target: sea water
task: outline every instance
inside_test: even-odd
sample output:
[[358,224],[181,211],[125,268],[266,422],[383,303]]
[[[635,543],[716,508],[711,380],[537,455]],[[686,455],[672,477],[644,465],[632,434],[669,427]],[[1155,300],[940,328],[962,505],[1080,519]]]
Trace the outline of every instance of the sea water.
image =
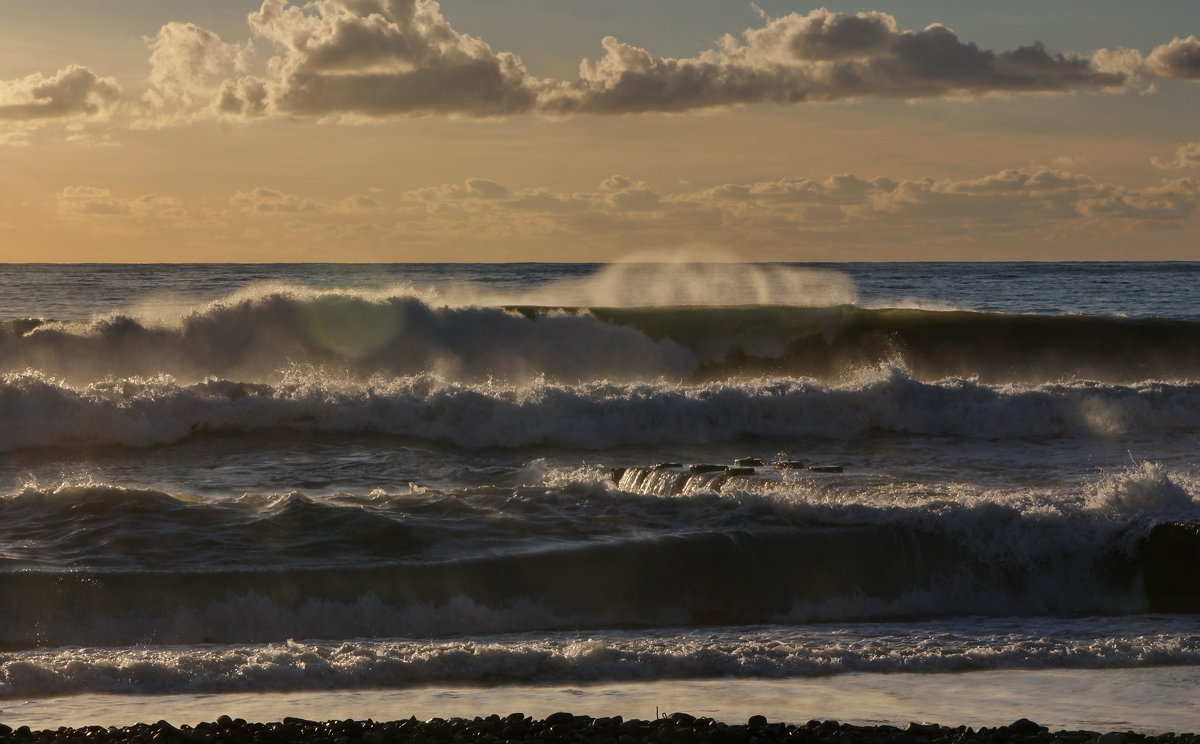
[[[154,718],[281,717],[290,706],[331,716],[397,717],[556,710],[649,717],[653,705],[736,719],[751,710],[780,719],[1000,724],[1023,714],[1060,727],[1200,730],[1194,695],[1200,658],[1193,556],[1151,566],[1145,548],[1156,525],[1200,522],[1200,264],[920,264],[756,265],[674,263],[595,265],[9,265],[0,267],[0,684],[0,721],[45,726]],[[689,464],[728,464],[747,456],[764,461],[751,472],[691,474]],[[832,467],[840,473],[770,465],[772,461]]]

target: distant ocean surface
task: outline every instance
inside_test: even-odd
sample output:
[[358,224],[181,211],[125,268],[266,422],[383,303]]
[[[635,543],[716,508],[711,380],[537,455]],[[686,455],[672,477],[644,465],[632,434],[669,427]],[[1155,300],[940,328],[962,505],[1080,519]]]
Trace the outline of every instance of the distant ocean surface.
[[0,703],[77,694],[189,694],[402,689],[437,686],[795,679],[1025,670],[1194,670],[1200,676],[1200,420],[1200,263],[838,264],[625,264],[601,265],[0,265],[0,672]]

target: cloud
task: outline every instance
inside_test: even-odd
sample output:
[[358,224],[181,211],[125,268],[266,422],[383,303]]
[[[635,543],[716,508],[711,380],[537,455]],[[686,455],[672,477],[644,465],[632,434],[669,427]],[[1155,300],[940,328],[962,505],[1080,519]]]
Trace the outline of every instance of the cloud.
[[356,194],[340,200],[334,205],[331,211],[342,214],[362,214],[376,212],[382,209],[383,205],[378,199],[366,195]]
[[[127,107],[135,129],[182,125],[199,119],[250,120],[265,117],[296,117],[356,121],[411,115],[450,115],[481,118],[535,113],[545,115],[675,113],[761,103],[831,102],[868,97],[923,99],[1120,89],[1141,80],[1200,80],[1200,39],[1178,37],[1145,55],[1134,49],[1099,50],[1088,57],[1054,52],[1037,42],[1005,51],[985,50],[937,22],[919,30],[904,30],[893,16],[883,12],[840,13],[822,9],[770,18],[738,35],[725,35],[711,48],[687,58],[661,57],[611,36],[602,39],[603,56],[582,61],[575,81],[532,77],[516,54],[494,50],[483,40],[454,29],[435,0],[265,0],[247,18],[251,38],[233,44],[194,23],[170,22],[146,41],[150,54],[145,94]],[[0,143],[25,144],[28,132],[49,122],[106,119],[121,106],[122,87],[82,66],[68,66],[49,77],[38,74],[0,83],[0,121],[11,125],[0,133]],[[650,194],[642,194],[638,204],[652,207]]]
[[1196,212],[1198,199],[1200,195],[1200,179],[1184,178],[1165,182],[1158,186],[1140,190],[1114,190],[1100,198],[1081,200],[1077,206],[1081,214],[1088,216],[1112,216],[1120,218],[1142,220],[1154,222],[1165,221],[1173,222],[1189,218]]
[[545,188],[531,188],[516,193],[503,204],[508,208],[523,211],[546,214],[562,214],[583,211],[593,207],[591,195],[585,194],[567,194],[554,192]]
[[57,195],[57,208],[61,217],[72,219],[123,217],[136,217],[166,220],[178,220],[186,217],[186,211],[180,199],[153,194],[148,194],[132,198],[118,198],[108,189],[86,186],[68,186]]
[[219,108],[222,112],[249,115],[276,113],[287,115],[380,117],[403,114],[457,114],[481,117],[522,113],[533,108],[540,82],[530,78],[516,55],[495,52],[482,40],[456,31],[441,14],[439,4],[431,0],[319,0],[297,5],[285,0],[264,0],[259,10],[248,17],[254,35],[274,45],[279,53],[268,61],[268,77],[231,80],[222,85]]
[[85,67],[73,65],[63,68],[50,78],[37,73],[18,80],[0,81],[0,121],[21,122],[34,122],[105,117],[113,111],[121,97],[121,88],[114,79],[100,77]]
[[325,207],[319,202],[313,199],[294,195],[263,187],[259,187],[247,192],[236,192],[230,200],[231,204],[245,212],[259,214],[283,214],[324,211]]
[[[244,66],[251,48],[224,43],[217,34],[190,23],[172,22],[163,26],[155,36],[145,40],[151,52],[147,92],[143,96],[144,117],[136,122],[136,126],[145,128],[184,123],[200,116],[221,113],[220,102],[223,97],[226,77]],[[254,97],[248,90],[243,95],[249,100]]]
[[219,115],[234,118],[252,119],[267,115],[269,92],[265,80],[252,76],[244,76],[236,80],[226,80],[222,82],[216,104],[216,110]]
[[1151,161],[1154,166],[1161,169],[1173,169],[1200,168],[1200,142],[1193,142],[1180,144],[1174,153],[1174,157],[1169,159],[1154,157]]
[[464,203],[461,185],[448,185],[405,194],[401,207],[422,207],[427,224],[442,224],[444,230],[463,236],[524,233],[531,237],[550,235],[625,235],[635,244],[697,240],[720,243],[777,245],[806,235],[845,236],[892,235],[897,238],[906,231],[933,239],[940,235],[987,236],[1064,229],[1088,230],[1102,224],[1107,232],[1153,224],[1172,225],[1195,216],[1200,200],[1200,180],[1180,179],[1141,189],[1099,181],[1078,173],[1044,167],[1005,170],[970,179],[895,179],[844,174],[821,179],[792,178],[750,183],[732,183],[662,194],[630,176],[617,175],[604,180],[594,191],[563,193],[540,188],[508,190],[507,198],[474,201],[470,209],[454,208]]
[[746,31],[744,35],[750,47],[781,62],[797,60],[818,61],[838,61],[870,58],[886,55],[903,31],[892,16],[879,12],[867,12],[850,15],[820,9],[805,15],[794,13],[778,19],[765,18],[766,27]]
[[1145,58],[1145,71],[1150,76],[1165,79],[1200,80],[1200,42],[1194,34],[1186,38],[1177,37],[1170,42],[1156,48]]
[[1082,214],[1078,206],[1084,200],[1110,197],[1116,193],[1115,189],[1080,175],[1046,169],[1032,170],[1007,170],[975,179],[925,179],[900,182],[892,189],[868,196],[860,205],[850,207],[849,214],[874,221],[923,220],[938,223],[963,222],[992,229],[1015,229],[1035,226],[1050,221],[1077,219]]
[[1155,48],[1145,56],[1139,50],[1124,48],[1113,50],[1103,49],[1095,53],[1092,58],[1094,66],[1101,71],[1147,80],[1169,80],[1200,81],[1200,41],[1194,34],[1186,38],[1176,37],[1171,41]]
[[[430,254],[527,260],[532,256],[587,260],[598,252],[696,244],[755,251],[766,260],[785,259],[803,245],[806,254],[835,259],[858,246],[872,246],[872,254],[953,258],[968,249],[1029,258],[1048,244],[1076,247],[1075,257],[1091,256],[1102,240],[1114,251],[1125,235],[1145,230],[1200,229],[1200,178],[1169,179],[1152,186],[1129,186],[1058,168],[1030,165],[966,178],[891,178],[844,173],[820,179],[792,177],[764,181],[656,188],[632,175],[612,175],[585,191],[557,191],[542,186],[520,187],[478,178],[404,193],[392,200],[360,193],[326,200],[261,187],[237,193],[222,205],[207,207],[152,194],[127,198],[93,186],[70,186],[57,195],[59,215],[102,235],[158,234],[181,244],[222,246],[262,257],[287,255],[320,257],[332,250],[364,257],[385,255],[399,245],[427,249]],[[265,218],[275,227],[260,231]]]
[[246,220],[269,217],[288,233],[362,240],[384,239],[416,231],[479,244],[497,240],[568,238],[628,239],[631,245],[694,243],[780,245],[812,234],[874,241],[885,235],[900,239],[1026,234],[1060,229],[1117,231],[1150,225],[1175,226],[1194,217],[1200,207],[1200,178],[1171,179],[1149,187],[1134,187],[1098,180],[1081,173],[1041,166],[1002,170],[972,178],[934,178],[898,179],[842,174],[816,179],[792,177],[766,181],[659,190],[630,175],[612,175],[586,191],[556,191],[543,187],[519,188],[482,178],[406,192],[390,204],[362,193],[328,200],[261,187],[233,194],[224,208],[211,210],[154,194],[125,198],[94,186],[69,186],[58,195],[58,214],[68,219],[131,220],[152,227],[193,225],[217,231],[250,224]]
[[597,61],[583,61],[578,83],[545,93],[542,109],[564,113],[633,113],[649,111],[676,112],[741,104],[823,102],[868,96],[905,98],[964,97],[1010,93],[1053,92],[1113,88],[1125,85],[1131,77],[1120,71],[1101,71],[1087,58],[1050,52],[1040,42],[998,53],[961,40],[954,31],[938,23],[916,32],[902,29],[891,15],[878,12],[846,14],[820,9],[807,14],[793,13],[767,22],[765,26],[744,31],[741,40],[726,35],[719,47],[688,59],[656,58],[649,52],[607,36],[602,42],[606,54]]
[[621,175],[613,175],[603,180],[599,186],[599,190],[604,194],[603,199],[606,203],[621,210],[638,211],[654,211],[661,208],[662,196],[657,192],[649,188],[644,182]]
[[801,203],[837,205],[861,203],[870,194],[890,192],[896,188],[896,182],[883,178],[869,180],[848,174],[829,177],[823,181],[807,179],[787,178],[774,181],[751,184],[727,184],[704,190],[700,195],[704,198],[720,201],[760,201],[786,203]]
[[[454,29],[434,0],[264,0],[248,18],[251,34],[271,50],[264,64],[251,71],[249,45],[226,45],[216,35],[189,24],[168,24],[152,42],[152,101],[161,111],[192,109],[227,118],[274,116],[329,118],[350,121],[408,115],[506,116],[533,113],[552,115],[681,112],[759,103],[831,102],[864,97],[919,99],[1118,89],[1146,77],[1194,77],[1196,38],[1174,40],[1144,57],[1135,50],[1100,50],[1089,57],[1054,52],[1037,42],[1005,51],[990,51],[960,38],[952,29],[936,23],[918,31],[903,29],[892,15],[877,11],[848,14],[823,9],[764,19],[761,26],[721,38],[715,46],[689,58],[664,58],[610,36],[602,39],[603,57],[582,61],[576,81],[534,78],[515,54],[493,50],[485,41]],[[219,80],[210,79],[217,68],[236,68]]]
[[409,192],[408,197],[420,199],[427,201],[450,200],[470,200],[481,199],[486,200],[507,198],[510,194],[509,189],[502,184],[489,179],[476,178],[470,179],[461,184],[445,184],[430,188]]
[[114,198],[111,190],[85,186],[72,186],[64,189],[58,196],[58,208],[61,215],[68,216],[125,216],[133,213],[128,203]]

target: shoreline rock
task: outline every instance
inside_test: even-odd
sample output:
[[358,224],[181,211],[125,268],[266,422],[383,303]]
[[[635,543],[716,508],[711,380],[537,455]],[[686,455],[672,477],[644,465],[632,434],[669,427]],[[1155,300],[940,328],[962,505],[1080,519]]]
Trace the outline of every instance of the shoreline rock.
[[319,722],[293,717],[270,723],[253,723],[223,715],[214,722],[175,726],[164,720],[121,727],[91,726],[34,731],[25,725],[15,729],[0,723],[0,742],[31,744],[47,742],[70,744],[136,743],[144,744],[279,744],[299,742],[317,744],[467,744],[530,744],[595,742],[609,744],[767,744],[774,742],[793,744],[1045,744],[1200,744],[1200,737],[1190,733],[1147,735],[1130,732],[1053,731],[1025,718],[996,728],[952,727],[929,723],[910,723],[903,728],[887,725],[856,725],[816,720],[800,725],[772,722],[764,715],[754,715],[744,724],[732,724],[679,712],[651,720],[625,719],[620,716],[594,718],[560,711],[538,721],[520,713],[482,717],[380,722],[348,720]]

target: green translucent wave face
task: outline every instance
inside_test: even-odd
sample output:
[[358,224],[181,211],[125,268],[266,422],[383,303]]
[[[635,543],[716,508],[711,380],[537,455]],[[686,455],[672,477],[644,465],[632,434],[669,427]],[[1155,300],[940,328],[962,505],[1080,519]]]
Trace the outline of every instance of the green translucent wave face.
[[361,359],[389,345],[405,329],[405,309],[400,303],[375,303],[348,296],[328,295],[301,305],[300,311],[310,339],[316,346],[344,358]]

